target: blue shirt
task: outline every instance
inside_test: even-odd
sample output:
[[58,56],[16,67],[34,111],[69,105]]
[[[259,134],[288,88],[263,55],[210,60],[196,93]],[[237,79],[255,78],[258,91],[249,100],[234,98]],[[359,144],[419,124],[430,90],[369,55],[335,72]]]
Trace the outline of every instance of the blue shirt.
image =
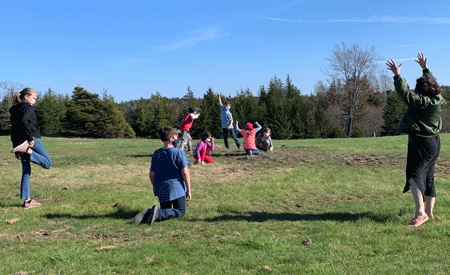
[[220,106],[221,114],[222,128],[226,128],[231,125],[231,121],[233,118],[231,113],[229,110],[228,106],[222,105]]
[[183,150],[172,147],[170,148],[162,148],[158,149],[154,152],[152,157],[150,171],[155,173],[155,182],[153,188],[155,194],[158,198],[160,203],[168,202],[184,196],[186,193],[186,185],[180,170],[188,166],[189,162],[186,155]]

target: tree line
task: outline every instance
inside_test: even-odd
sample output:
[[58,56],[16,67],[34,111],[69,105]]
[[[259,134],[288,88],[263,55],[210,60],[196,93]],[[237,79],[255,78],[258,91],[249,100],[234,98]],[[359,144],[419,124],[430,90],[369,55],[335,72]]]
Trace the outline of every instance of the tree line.
[[[288,74],[284,81],[276,77],[272,78],[267,87],[261,86],[255,96],[249,89],[237,91],[235,95],[222,96],[222,102],[229,101],[234,120],[242,123],[257,122],[264,127],[271,128],[273,139],[301,139],[324,138],[364,137],[395,135],[406,106],[397,95],[393,87],[393,80],[378,68],[378,57],[374,48],[362,49],[357,45],[348,46],[344,43],[335,46],[332,55],[328,60],[330,64],[325,73],[331,77],[325,81],[318,81],[312,94],[303,96]],[[42,134],[102,138],[133,138],[137,137],[158,138],[157,133],[158,128],[165,126],[179,127],[182,120],[187,114],[190,106],[200,108],[200,117],[195,121],[191,130],[191,137],[199,139],[204,132],[211,132],[214,137],[222,137],[219,105],[217,95],[210,86],[201,98],[196,98],[189,86],[186,93],[183,97],[166,98],[157,92],[149,97],[118,103],[104,90],[102,96],[88,92],[82,87],[76,86],[71,96],[58,94],[50,89],[40,95],[35,109],[38,121],[38,126]],[[0,87],[4,93],[0,106],[0,135],[6,135],[10,133],[9,109],[14,93],[22,89],[23,85],[7,81],[0,83]],[[443,115],[443,132],[450,132],[450,111],[446,110]],[[450,86],[442,86],[442,94],[448,101],[450,98]]]

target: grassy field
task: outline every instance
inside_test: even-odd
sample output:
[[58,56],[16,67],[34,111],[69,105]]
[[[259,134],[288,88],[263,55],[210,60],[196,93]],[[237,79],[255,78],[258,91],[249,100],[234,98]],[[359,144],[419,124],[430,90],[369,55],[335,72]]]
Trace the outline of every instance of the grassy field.
[[148,174],[152,153],[163,144],[158,140],[132,139],[115,139],[42,138],[43,142],[53,160],[53,169],[47,170],[32,166],[31,195],[43,205],[32,209],[21,209],[20,190],[21,164],[8,152],[12,149],[9,137],[0,137],[0,274],[448,274],[450,267],[450,241],[450,134],[443,134],[441,154],[436,170],[437,199],[434,218],[417,229],[405,226],[415,214],[411,193],[403,194],[407,136],[375,138],[275,141],[275,151],[248,159],[235,148],[226,150],[220,140],[213,156],[215,163],[203,166],[190,164],[192,195],[185,217],[156,223],[152,226],[131,224],[132,218],[143,209],[159,202],[151,191]]

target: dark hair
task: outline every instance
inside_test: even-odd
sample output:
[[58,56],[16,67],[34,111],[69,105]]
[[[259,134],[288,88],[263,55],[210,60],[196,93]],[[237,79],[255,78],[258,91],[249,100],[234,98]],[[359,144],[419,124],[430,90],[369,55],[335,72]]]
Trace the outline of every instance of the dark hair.
[[195,113],[193,112],[197,111],[199,110],[195,107],[191,106],[190,108],[189,106],[189,113]]
[[206,139],[211,137],[212,136],[210,132],[207,132],[203,134],[202,139],[203,141],[206,140]]
[[415,91],[418,94],[426,96],[431,98],[436,96],[440,94],[441,93],[439,84],[438,83],[435,77],[430,74],[424,74],[424,75],[416,80],[416,84]]
[[271,133],[271,129],[269,128],[265,128],[264,130],[263,128],[263,133],[268,132],[270,131]]
[[177,135],[178,133],[176,129],[171,127],[165,126],[161,128],[158,131],[159,136],[161,140],[162,141],[164,142],[169,140],[171,136]]
[[227,101],[223,104],[226,106],[231,105],[231,102],[229,101]]
[[23,101],[25,96],[30,96],[34,93],[36,93],[33,89],[29,88],[25,88],[21,91],[19,91],[14,94],[13,101],[13,105],[17,104]]

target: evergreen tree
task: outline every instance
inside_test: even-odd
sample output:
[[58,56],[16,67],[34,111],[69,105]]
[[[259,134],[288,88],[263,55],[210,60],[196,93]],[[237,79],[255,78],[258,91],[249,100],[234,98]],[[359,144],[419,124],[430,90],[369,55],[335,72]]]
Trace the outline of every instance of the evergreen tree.
[[[201,105],[201,114],[197,129],[200,134],[202,134],[206,132],[210,132],[213,136],[217,138],[222,137],[223,133],[222,132],[222,126],[220,116],[220,109],[218,101],[218,97],[214,93],[210,86],[205,94],[204,94]],[[200,136],[195,137],[199,138]],[[223,103],[226,101],[222,101]]]
[[320,104],[317,104],[316,110],[314,116],[315,126],[317,133],[318,137],[323,138],[329,137],[328,136],[328,122],[326,116],[324,107]]
[[259,110],[260,108],[258,104],[258,99],[252,95],[249,89],[238,91],[237,95],[233,102],[233,115],[234,121],[238,121],[242,123],[246,123],[248,122],[252,123],[257,122],[262,123],[258,121],[259,117]]
[[267,110],[269,122],[269,127],[272,131],[272,136],[276,139],[288,139],[292,137],[292,131],[290,123],[290,117],[288,113],[285,109],[287,102],[282,81],[275,77],[270,81],[267,95],[268,93],[268,101]]
[[161,127],[166,126],[174,127],[173,114],[173,110],[168,106],[167,102],[167,98],[163,97],[157,91],[156,95],[152,95],[150,99],[150,122],[149,120],[150,128],[150,133],[149,133],[152,138],[158,138],[158,131]]
[[393,135],[397,134],[397,130],[399,126],[401,120],[407,108],[406,104],[404,104],[402,100],[395,91],[388,91],[387,94],[386,105],[383,110],[383,119],[384,123],[382,129],[381,135],[384,136]]
[[9,135],[11,130],[10,116],[9,109],[12,105],[12,102],[15,92],[19,91],[23,89],[23,84],[14,83],[9,81],[0,82],[0,87],[4,92],[2,100],[0,103],[0,135]]
[[96,126],[97,130],[97,136],[104,138],[121,138],[125,137],[128,138],[132,138],[136,137],[134,132],[130,125],[126,123],[124,113],[114,101],[113,97],[105,94],[103,96],[103,102],[102,111],[103,115]]
[[73,134],[84,136],[107,138],[122,137],[134,137],[132,131],[125,122],[124,115],[112,98],[105,95],[103,100],[99,99],[99,95],[90,93],[81,87],[75,87],[73,92],[72,99],[67,105],[66,119],[68,131]]
[[36,115],[39,129],[42,134],[49,134],[60,133],[64,131],[64,123],[66,112],[65,100],[63,96],[55,94],[53,90],[49,88],[43,96],[38,100],[36,108]]
[[288,74],[286,81],[285,88],[285,92],[287,99],[287,111],[290,117],[290,121],[292,132],[292,138],[298,139],[299,138],[305,138],[306,134],[305,133],[306,122],[308,119],[307,108],[305,102],[303,98],[300,94],[300,92],[297,87],[293,85]]
[[142,98],[136,102],[136,106],[130,113],[131,126],[137,136],[142,137],[150,136],[150,113],[149,109],[148,102]]

